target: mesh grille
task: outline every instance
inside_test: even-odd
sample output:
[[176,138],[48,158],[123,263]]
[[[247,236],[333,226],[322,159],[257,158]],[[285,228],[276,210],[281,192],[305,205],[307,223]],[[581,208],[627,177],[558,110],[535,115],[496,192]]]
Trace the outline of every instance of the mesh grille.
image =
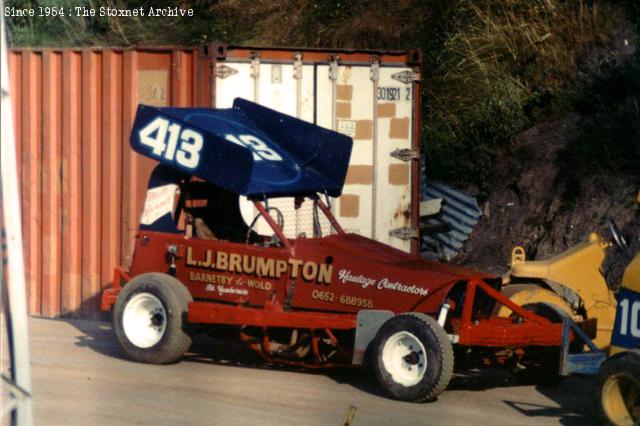
[[[306,199],[297,211],[294,206],[294,198],[277,198],[269,201],[269,207],[278,209],[282,214],[284,221],[284,225],[283,230],[287,238],[296,238],[303,234],[308,238],[314,237],[313,220],[313,201]],[[335,233],[329,221],[319,208],[317,210],[317,216],[319,220],[321,236],[324,236]],[[273,209],[268,212],[274,220],[278,223],[278,215]]]

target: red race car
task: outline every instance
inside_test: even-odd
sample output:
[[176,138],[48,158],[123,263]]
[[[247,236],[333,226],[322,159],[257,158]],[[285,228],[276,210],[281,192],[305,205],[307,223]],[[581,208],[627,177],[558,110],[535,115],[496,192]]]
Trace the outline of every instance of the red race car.
[[[329,200],[340,195],[349,163],[352,143],[351,138],[237,98],[231,110],[139,107],[131,136],[132,149],[161,162],[152,173],[130,269],[117,268],[112,287],[103,292],[102,309],[112,310],[115,333],[125,353],[134,360],[158,364],[178,361],[190,346],[193,333],[224,327],[236,329],[238,336],[267,361],[317,368],[351,365],[369,365],[390,397],[410,401],[433,400],[446,388],[452,376],[455,354],[456,364],[544,365],[543,356],[560,347],[562,326],[510,302],[501,292],[501,279],[482,273],[421,259],[359,235],[345,233],[332,214]],[[503,304],[514,312],[510,317],[498,317],[493,313]],[[242,219],[251,202],[256,215],[254,221]]]

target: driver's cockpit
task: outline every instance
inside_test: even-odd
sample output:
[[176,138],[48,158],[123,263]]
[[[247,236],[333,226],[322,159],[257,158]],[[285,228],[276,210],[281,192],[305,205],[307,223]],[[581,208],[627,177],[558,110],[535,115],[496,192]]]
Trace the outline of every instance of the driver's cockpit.
[[187,238],[193,238],[265,245],[282,245],[281,240],[300,238],[318,238],[335,233],[337,224],[326,205],[331,202],[323,203],[319,196],[273,197],[255,202],[235,193],[216,186],[196,177],[183,175],[163,165],[158,165],[152,173],[139,229],[163,232],[184,233]]

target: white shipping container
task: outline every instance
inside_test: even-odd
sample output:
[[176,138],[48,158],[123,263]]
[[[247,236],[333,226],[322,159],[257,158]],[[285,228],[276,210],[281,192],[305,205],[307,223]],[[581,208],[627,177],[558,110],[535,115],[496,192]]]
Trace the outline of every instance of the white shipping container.
[[[212,45],[207,52],[213,60],[212,94],[213,108],[230,108],[235,97],[242,97],[279,111],[353,137],[354,142],[350,166],[342,196],[332,202],[332,210],[345,230],[372,238],[407,252],[417,253],[419,193],[418,178],[420,68],[421,56],[419,51],[369,51],[234,47],[223,45]],[[312,223],[300,220],[311,216],[302,210],[312,208],[304,204],[300,211],[293,209],[293,199],[270,200],[270,205],[281,211],[286,236],[312,235]],[[248,201],[243,206],[244,221],[250,222],[256,214]],[[268,232],[268,224],[258,222],[258,231]],[[329,223],[322,223],[322,232],[331,232]]]

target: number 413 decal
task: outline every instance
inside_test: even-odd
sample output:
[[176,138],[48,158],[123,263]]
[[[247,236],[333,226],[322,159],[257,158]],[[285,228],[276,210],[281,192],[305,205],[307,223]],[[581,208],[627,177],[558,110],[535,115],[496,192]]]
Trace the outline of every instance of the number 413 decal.
[[[161,117],[157,117],[138,132],[141,144],[151,147],[154,155],[158,157],[163,157],[171,161],[175,161],[186,168],[193,169],[197,168],[200,160],[200,152],[203,146],[203,135],[191,129],[184,129],[178,124]],[[281,161],[282,157],[262,140],[252,135],[245,134],[239,135],[226,134],[224,139],[251,150],[255,161]]]
[[139,131],[140,140],[142,144],[153,148],[152,153],[158,157],[163,157],[171,161],[175,160],[178,164],[190,169],[196,169],[200,161],[200,152],[203,146],[203,138],[201,134],[191,129],[182,129],[180,125],[161,117],[158,117],[151,122]]

